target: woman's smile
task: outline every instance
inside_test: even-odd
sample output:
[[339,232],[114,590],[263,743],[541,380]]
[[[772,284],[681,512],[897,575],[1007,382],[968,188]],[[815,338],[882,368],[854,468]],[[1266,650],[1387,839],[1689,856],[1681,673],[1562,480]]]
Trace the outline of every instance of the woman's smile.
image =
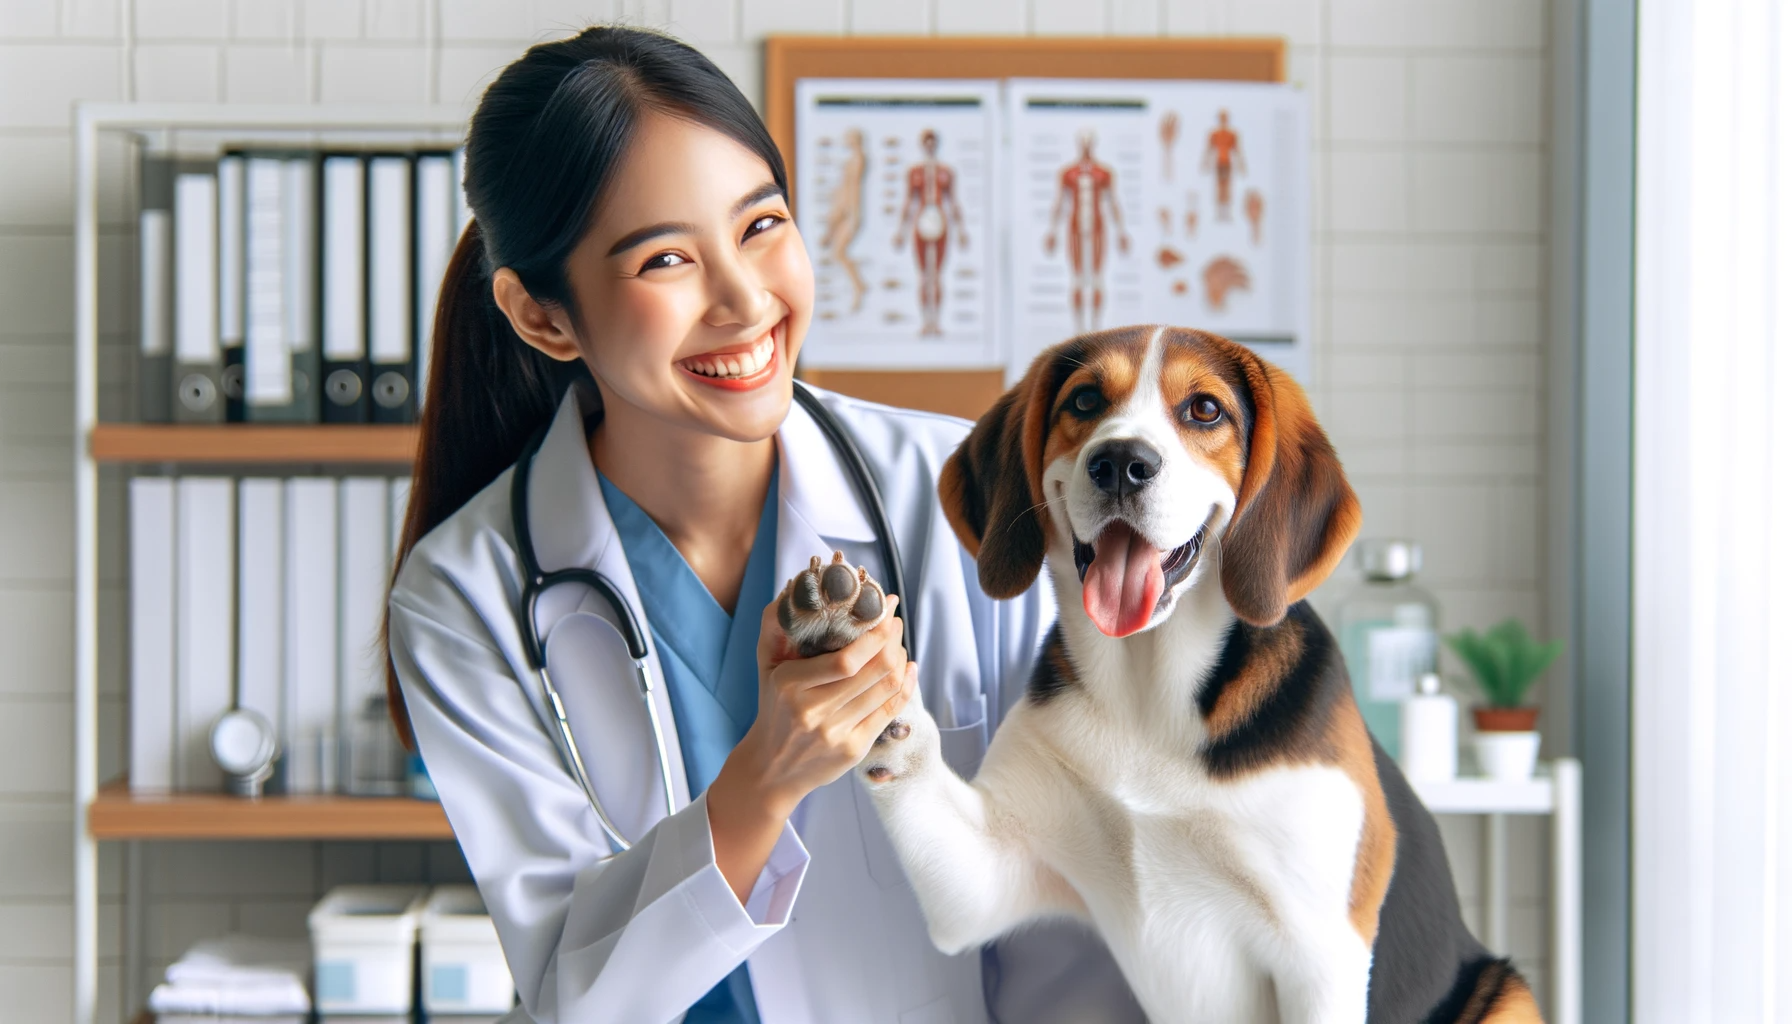
[[756,341],[726,347],[680,360],[675,364],[687,375],[706,385],[734,391],[753,390],[779,378],[779,337],[783,334],[788,321],[784,319],[777,322]]

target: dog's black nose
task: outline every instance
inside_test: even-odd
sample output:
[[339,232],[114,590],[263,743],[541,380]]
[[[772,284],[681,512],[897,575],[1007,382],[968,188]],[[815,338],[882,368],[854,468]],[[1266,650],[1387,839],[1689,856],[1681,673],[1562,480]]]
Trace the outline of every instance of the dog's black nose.
[[1137,439],[1107,441],[1101,445],[1088,457],[1087,470],[1092,480],[1100,490],[1116,498],[1124,498],[1129,494],[1139,492],[1161,469],[1162,457],[1154,448]]

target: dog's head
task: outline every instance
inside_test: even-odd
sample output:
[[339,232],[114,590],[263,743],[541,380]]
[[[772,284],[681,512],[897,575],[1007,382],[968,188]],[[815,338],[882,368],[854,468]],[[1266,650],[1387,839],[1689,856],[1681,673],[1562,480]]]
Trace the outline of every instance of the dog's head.
[[1360,506],[1299,385],[1245,347],[1190,329],[1137,327],[1079,337],[1040,354],[1024,378],[981,418],[942,472],[938,492],[957,537],[977,558],[981,586],[994,597],[1014,597],[1032,584],[1048,554],[1076,567],[1086,613],[1103,633],[1120,637],[1148,629],[1167,618],[1178,599],[1217,563],[1225,596],[1239,619],[1269,626],[1329,575],[1357,533]]

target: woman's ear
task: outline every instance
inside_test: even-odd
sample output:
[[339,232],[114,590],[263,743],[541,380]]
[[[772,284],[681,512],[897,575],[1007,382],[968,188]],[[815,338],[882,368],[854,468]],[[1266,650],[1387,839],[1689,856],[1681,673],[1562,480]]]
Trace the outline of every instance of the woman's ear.
[[1048,351],[1036,360],[1026,376],[981,417],[941,470],[938,492],[947,518],[962,545],[977,559],[980,587],[992,597],[1009,599],[1026,591],[1034,582],[1043,564],[1046,542],[1042,519],[1043,498],[1040,478],[1049,403],[1063,377],[1057,370],[1063,361],[1058,351]]
[[1357,533],[1361,517],[1360,506],[1332,446],[1316,420],[1301,387],[1283,372],[1242,349],[1238,358],[1254,409],[1246,468],[1237,506],[1222,543],[1222,584],[1229,603],[1240,618],[1255,626],[1269,626],[1281,621],[1288,607],[1315,589],[1335,568]]
[[553,359],[564,362],[580,358],[570,320],[562,309],[544,306],[529,293],[514,270],[506,267],[497,270],[491,277],[494,301],[517,335],[526,343]]

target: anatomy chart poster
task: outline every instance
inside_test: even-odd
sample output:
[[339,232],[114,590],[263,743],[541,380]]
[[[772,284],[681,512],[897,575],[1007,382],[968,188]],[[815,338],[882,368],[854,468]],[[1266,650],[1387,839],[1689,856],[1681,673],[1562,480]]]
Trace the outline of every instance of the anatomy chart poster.
[[1309,242],[1306,108],[1301,94],[1281,85],[1178,81],[1151,90],[1149,224],[1141,234],[1148,253],[1147,302],[1151,321],[1198,327],[1245,343],[1301,380],[1307,379],[1308,256]]
[[1010,380],[1017,379],[1040,350],[1079,333],[1150,321],[1146,246],[1156,237],[1146,230],[1153,104],[1138,82],[1010,80],[1007,84],[1007,110],[1011,156],[1007,216],[1012,264],[1009,304],[1013,335],[1008,363]]
[[1139,323],[1166,323],[1209,330],[1247,344],[1303,381],[1307,378],[1308,256],[1308,136],[1304,97],[1286,86],[1249,83],[1015,79],[1006,83],[1012,163],[1009,207],[1011,344],[1009,379],[1018,378],[1037,351],[1080,332]]
[[806,366],[836,368],[935,368],[1001,365],[1005,356],[1000,268],[1000,219],[995,200],[1001,151],[999,82],[976,81],[809,79],[796,83],[796,216],[816,270],[815,317],[801,356]]

